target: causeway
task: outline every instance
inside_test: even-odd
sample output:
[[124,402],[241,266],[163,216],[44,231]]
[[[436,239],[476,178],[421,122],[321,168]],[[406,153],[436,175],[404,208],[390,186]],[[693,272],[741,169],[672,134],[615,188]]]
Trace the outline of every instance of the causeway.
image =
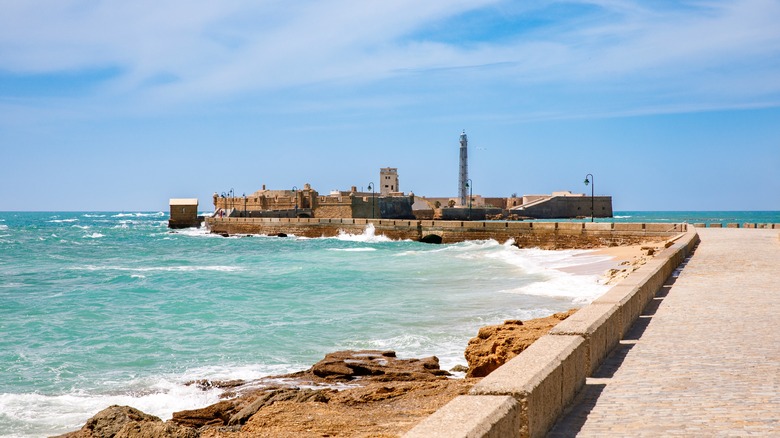
[[695,251],[666,282],[618,346],[587,382],[570,409],[562,415],[548,435],[552,437],[655,436],[780,436],[780,231],[775,229],[717,228],[696,228],[701,240]]

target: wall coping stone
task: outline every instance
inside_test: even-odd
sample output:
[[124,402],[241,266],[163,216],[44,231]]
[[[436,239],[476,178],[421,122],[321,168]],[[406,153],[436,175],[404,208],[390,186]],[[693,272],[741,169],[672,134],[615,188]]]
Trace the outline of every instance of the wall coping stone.
[[[404,435],[405,438],[510,438],[519,437],[520,425],[520,405],[512,396],[477,396],[463,395],[457,397],[418,424]],[[477,411],[481,415],[473,415]]]

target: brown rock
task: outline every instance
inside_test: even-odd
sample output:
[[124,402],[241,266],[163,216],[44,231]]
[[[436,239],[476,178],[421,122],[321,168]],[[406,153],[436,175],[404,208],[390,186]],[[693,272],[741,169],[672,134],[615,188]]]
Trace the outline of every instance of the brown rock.
[[327,354],[324,358],[303,374],[310,373],[317,377],[331,381],[350,381],[358,378],[369,379],[373,381],[390,381],[433,380],[442,378],[450,375],[448,372],[440,369],[438,359],[434,356],[422,359],[398,359],[393,351],[366,350],[356,351],[346,350]]
[[103,410],[88,420],[81,429],[61,436],[68,438],[151,438],[155,437],[168,438],[197,438],[198,433],[193,429],[175,424],[163,422],[160,418],[150,415],[131,407],[114,405]]
[[226,425],[230,419],[237,411],[237,401],[231,400],[224,400],[201,409],[189,410],[174,412],[171,421],[180,425],[189,427],[198,428],[205,426],[219,426]]
[[559,322],[574,313],[577,309],[573,309],[566,312],[557,313],[549,317],[534,319],[523,322],[516,320],[507,320],[504,324],[479,328],[478,335],[470,340],[465,352],[465,356],[469,366],[467,377],[484,377],[527,348],[537,339],[545,334]]

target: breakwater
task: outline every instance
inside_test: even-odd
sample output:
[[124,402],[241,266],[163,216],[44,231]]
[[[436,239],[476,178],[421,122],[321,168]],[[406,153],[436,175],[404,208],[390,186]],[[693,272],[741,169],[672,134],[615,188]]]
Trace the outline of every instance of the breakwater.
[[245,234],[292,235],[307,237],[333,237],[341,233],[360,234],[368,227],[373,227],[376,234],[381,234],[393,239],[447,243],[453,243],[470,240],[483,240],[492,239],[503,243],[511,239],[520,247],[536,247],[548,249],[587,248],[610,246],[630,245],[651,241],[665,240],[671,236],[687,231],[688,224],[647,223],[561,222],[470,221],[400,220],[366,219],[286,218],[224,218],[213,217],[205,219],[207,226],[212,233],[227,235]]

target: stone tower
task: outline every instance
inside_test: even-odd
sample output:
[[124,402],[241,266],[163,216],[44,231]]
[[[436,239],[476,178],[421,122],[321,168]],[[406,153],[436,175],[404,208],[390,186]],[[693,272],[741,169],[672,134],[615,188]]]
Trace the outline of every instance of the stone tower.
[[468,169],[467,136],[464,129],[460,136],[460,154],[459,177],[459,186],[458,190],[459,198],[459,202],[461,206],[466,206],[468,191],[467,183],[468,181]]
[[393,192],[400,192],[399,185],[399,180],[397,170],[397,168],[386,168],[380,168],[380,196],[386,196]]

